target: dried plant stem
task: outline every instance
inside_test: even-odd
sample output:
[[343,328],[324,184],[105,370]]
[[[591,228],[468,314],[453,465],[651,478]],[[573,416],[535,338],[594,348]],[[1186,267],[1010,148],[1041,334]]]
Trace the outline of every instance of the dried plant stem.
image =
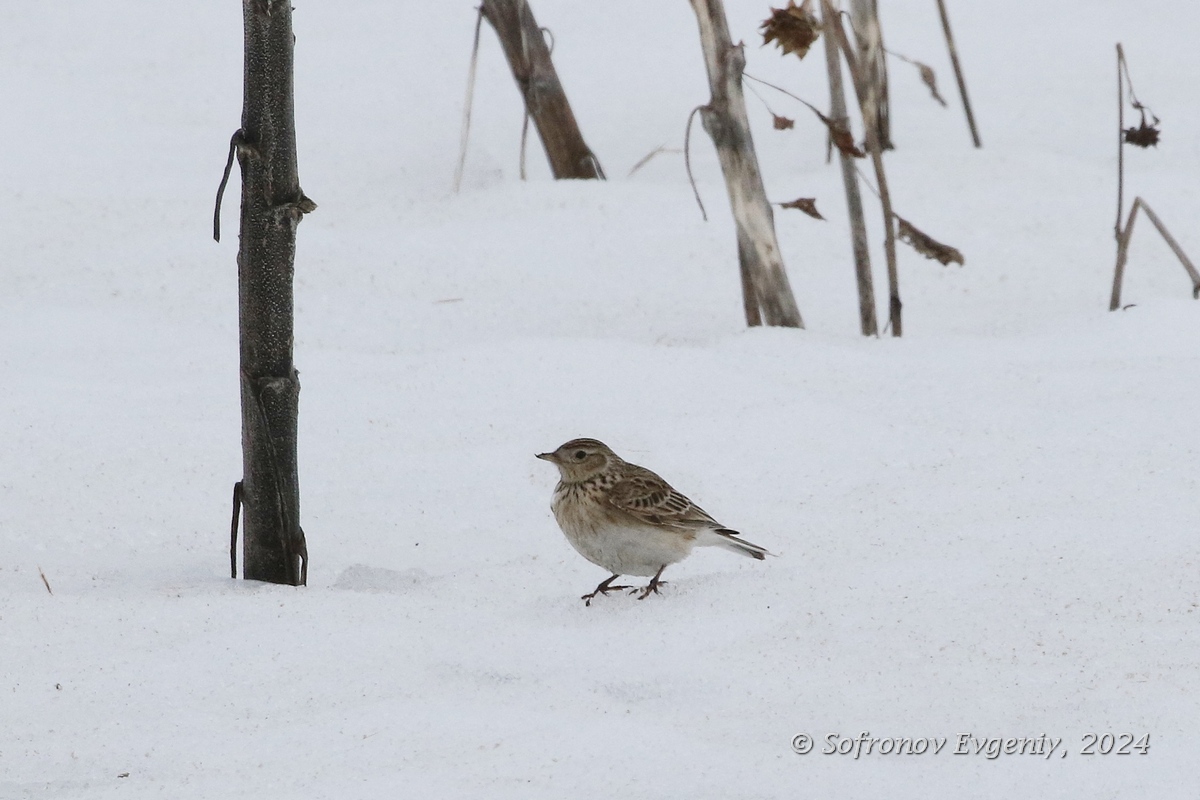
[[1121,250],[1122,230],[1122,219],[1124,215],[1123,202],[1124,167],[1124,114],[1125,94],[1124,87],[1128,79],[1128,69],[1121,42],[1116,44],[1117,60],[1118,116],[1118,175],[1117,198],[1117,213],[1114,231],[1114,235],[1118,242],[1118,250]]
[[876,105],[869,122],[876,127],[876,134],[883,150],[895,149],[890,137],[889,96],[886,57],[878,15],[878,0],[850,0],[850,15],[860,58],[859,62],[864,76],[875,88]]
[[[814,112],[818,117],[822,116],[820,110],[810,103],[797,95],[781,87],[752,75],[744,72],[742,77],[761,84],[784,94],[801,103]],[[754,93],[764,104],[767,108],[769,112],[774,113],[764,99],[751,86],[751,89]]]
[[895,222],[882,156],[882,148],[875,126],[869,123],[875,119],[876,100],[875,96],[876,88],[865,79],[840,19],[830,0],[822,0],[823,18],[827,21],[829,29],[833,34],[850,70],[864,124],[866,147],[873,164],[882,209],[885,234],[885,252],[889,289],[889,326],[894,337],[902,337],[902,304],[899,291],[896,251]]
[[1147,216],[1180,261],[1193,283],[1193,298],[1200,298],[1200,273],[1158,216],[1141,197],[1137,197],[1132,204],[1128,218],[1123,227],[1119,226],[1117,259],[1114,274],[1114,279],[1110,303],[1110,312],[1120,308],[1122,287],[1129,246],[1139,210],[1144,210]]
[[1157,215],[1141,197],[1135,199],[1135,204],[1143,210],[1181,263],[1193,284],[1193,298],[1200,298],[1200,273]]
[[1144,121],[1144,107],[1137,99],[1134,91],[1122,45],[1117,42],[1118,134],[1118,164],[1117,215],[1114,232],[1117,242],[1117,255],[1110,304],[1110,312],[1121,307],[1121,294],[1128,251],[1138,213],[1142,209],[1184,267],[1193,285],[1193,298],[1200,298],[1200,273],[1159,217],[1141,197],[1135,197],[1126,220],[1122,221],[1124,214],[1123,200],[1124,186],[1124,147],[1125,141],[1124,108],[1127,97],[1126,92],[1136,108],[1143,110],[1143,125]]
[[38,567],[38,571],[42,581],[49,594],[53,597],[53,592],[46,576],[39,565]]
[[697,203],[701,211],[703,220],[707,222],[707,214],[694,179],[690,163],[690,131],[694,117],[701,110],[702,106],[697,106],[690,112],[685,129],[684,154],[686,172]]
[[460,190],[466,159],[473,101],[473,95],[477,68],[481,26],[483,18],[483,10],[481,6],[478,11],[474,32],[474,39],[468,75],[468,79],[460,139],[460,152],[454,178],[453,190],[456,194]]
[[958,87],[971,135],[976,148],[982,147],[969,99],[964,76],[961,67],[952,33],[944,0],[937,0],[939,13]]
[[[841,151],[858,158],[865,158],[867,154],[855,146],[849,127],[844,121],[839,123],[826,116],[812,104],[791,92],[776,85],[744,72],[743,78],[756,82],[782,93],[803,104],[826,126],[828,135],[827,142],[830,148],[835,146]],[[827,164],[830,159],[827,154]],[[756,96],[762,97],[755,91]],[[765,106],[767,101],[763,100]]]
[[[1122,233],[1122,219],[1124,215],[1123,197],[1124,179],[1124,144],[1133,142],[1133,138],[1127,139],[1127,135],[1136,131],[1126,131],[1124,123],[1124,104],[1128,102],[1142,113],[1142,126],[1145,127],[1145,115],[1148,110],[1138,99],[1132,83],[1129,67],[1121,43],[1116,43],[1117,57],[1118,119],[1118,169],[1117,214],[1115,226],[1115,237],[1120,240]],[[1157,142],[1157,134],[1153,141]]]
[[[861,194],[858,183],[856,167],[851,156],[839,150],[839,158],[845,191],[851,230],[851,239],[859,301],[861,331],[864,336],[878,336],[878,328],[868,243]],[[830,116],[834,123],[849,126],[838,46],[831,34],[827,9],[823,9],[824,26],[826,31],[824,46],[831,98]],[[831,137],[829,151],[833,150]]]
[[665,143],[653,150],[637,162],[630,170],[627,177],[631,177],[642,168],[657,156],[664,153],[682,153],[683,151],[679,149],[668,148]]
[[1118,224],[1117,249],[1117,258],[1114,273],[1114,279],[1110,303],[1110,311],[1117,310],[1120,306],[1122,286],[1127,259],[1128,245],[1131,238],[1138,208],[1136,200],[1123,230]]
[[[742,77],[761,84],[784,94],[801,103],[811,110],[822,122],[828,120],[817,107],[795,94],[781,87],[744,72]],[[762,97],[757,92],[752,89],[767,108],[770,113],[774,114],[770,107]]]
[[519,164],[519,178],[522,182],[527,180],[526,164],[527,142],[530,116],[527,111],[523,118],[523,122],[520,141]]

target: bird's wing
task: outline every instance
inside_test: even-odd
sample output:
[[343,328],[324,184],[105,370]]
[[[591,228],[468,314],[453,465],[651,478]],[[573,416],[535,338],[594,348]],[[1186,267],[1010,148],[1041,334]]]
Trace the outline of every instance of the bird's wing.
[[607,501],[617,509],[644,523],[685,528],[723,528],[712,517],[656,474],[645,468],[629,465],[626,473],[611,487]]

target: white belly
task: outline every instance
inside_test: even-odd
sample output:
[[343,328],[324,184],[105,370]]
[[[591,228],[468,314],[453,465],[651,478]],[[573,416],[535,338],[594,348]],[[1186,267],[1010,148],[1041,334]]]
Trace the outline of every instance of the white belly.
[[557,521],[570,544],[586,559],[618,575],[653,576],[664,566],[678,562],[690,554],[696,538],[689,532],[681,532],[649,526],[620,524],[601,515],[581,513],[580,504],[572,498],[556,498],[553,509]]

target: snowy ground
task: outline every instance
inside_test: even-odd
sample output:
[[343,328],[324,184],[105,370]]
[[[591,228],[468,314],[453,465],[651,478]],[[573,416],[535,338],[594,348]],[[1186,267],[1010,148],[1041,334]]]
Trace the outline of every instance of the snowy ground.
[[[471,3],[297,3],[297,116],[303,188],[321,207],[300,226],[296,357],[301,373],[301,488],[312,566],[306,590],[229,581],[226,557],[229,491],[240,472],[236,356],[236,208],[225,208],[226,241],[210,241],[211,201],[241,102],[240,9],[236,3],[153,4],[124,1],[0,5],[0,598],[0,798],[727,797],[1193,797],[1200,772],[1200,547],[1198,537],[1200,310],[1176,261],[1143,220],[1131,256],[1125,313],[1108,314],[1115,174],[1113,42],[1125,42],[1139,96],[1164,120],[1161,147],[1129,155],[1130,195],[1143,193],[1194,257],[1200,256],[1200,113],[1199,10],[1176,2],[950,3],[986,148],[973,150],[959,110],[936,107],[907,65],[891,62],[897,152],[887,156],[897,211],[966,254],[966,267],[948,269],[901,250],[906,338],[860,338],[839,174],[823,162],[823,132],[791,101],[763,93],[798,128],[777,134],[758,100],[748,99],[771,199],[816,196],[828,223],[782,211],[777,226],[807,332],[743,329],[729,212],[712,147],[697,130],[693,163],[712,221],[700,221],[677,154],[663,154],[630,179],[627,170],[657,145],[680,146],[687,111],[708,98],[693,17],[685,2],[535,3],[585,135],[613,179],[603,184],[553,184],[534,141],[529,183],[516,179],[520,102],[486,25],[466,187],[450,193],[473,15]],[[661,473],[716,516],[781,555],[762,564],[707,550],[669,571],[664,597],[578,602],[605,575],[570,550],[547,509],[555,471],[532,454],[589,435]],[[734,35],[748,42],[749,71],[825,104],[820,46],[802,65],[756,45],[766,3],[728,2]],[[955,92],[932,2],[882,3],[889,46],[934,65],[947,98]],[[827,735],[949,739],[939,755],[823,755]],[[1054,757],[954,755],[958,736],[1062,738]],[[1149,754],[1083,756],[1087,734],[1150,734]],[[817,739],[810,755],[791,752],[798,733]]]

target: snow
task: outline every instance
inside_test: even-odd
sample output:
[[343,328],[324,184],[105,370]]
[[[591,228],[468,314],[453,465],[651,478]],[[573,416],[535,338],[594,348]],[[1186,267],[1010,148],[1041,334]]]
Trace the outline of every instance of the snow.
[[[301,183],[319,207],[298,230],[296,362],[301,372],[300,475],[311,584],[303,590],[228,580],[227,538],[231,484],[240,476],[236,331],[236,190],[228,194],[222,244],[210,241],[212,198],[241,103],[241,22],[238,4],[109,2],[0,7],[0,550],[0,798],[617,797],[1013,797],[1193,797],[1200,764],[1200,554],[1197,537],[1199,311],[1179,263],[1143,219],[1131,251],[1123,312],[1109,314],[1115,177],[1114,42],[1124,41],[1138,94],[1164,121],[1157,151],[1127,153],[1127,201],[1141,193],[1196,259],[1200,241],[1186,223],[1200,215],[1197,10],[1177,4],[949,4],[985,148],[971,148],[932,2],[899,0],[882,8],[888,46],[933,65],[951,109],[935,106],[907,64],[890,62],[897,150],[886,157],[896,211],[966,255],[966,267],[947,269],[900,248],[905,338],[859,337],[841,181],[811,114],[780,95],[758,90],[797,130],[775,133],[759,100],[747,97],[771,199],[815,196],[829,222],[778,212],[780,244],[808,331],[743,328],[731,222],[715,154],[696,127],[692,161],[711,221],[701,221],[678,154],[662,153],[631,178],[627,171],[656,146],[680,147],[687,112],[708,98],[694,19],[686,3],[534,3],[584,133],[612,180],[556,185],[533,138],[527,183],[516,178],[521,106],[491,30],[485,25],[465,189],[450,193],[474,14],[470,3],[297,4],[297,121]],[[575,436],[593,436],[661,474],[714,515],[780,556],[760,563],[705,549],[668,571],[662,597],[577,600],[605,575],[571,551],[548,511],[555,470],[532,456]],[[728,1],[732,32],[747,41],[748,71],[824,104],[821,52],[801,64],[756,45],[766,4]],[[827,735],[948,739],[939,755],[824,755]],[[1054,757],[953,755],[959,737],[1062,737]],[[1086,734],[1150,734],[1148,754],[1083,756]],[[877,296],[885,296],[876,206],[870,203]],[[817,739],[808,756],[791,752],[798,733]]]

